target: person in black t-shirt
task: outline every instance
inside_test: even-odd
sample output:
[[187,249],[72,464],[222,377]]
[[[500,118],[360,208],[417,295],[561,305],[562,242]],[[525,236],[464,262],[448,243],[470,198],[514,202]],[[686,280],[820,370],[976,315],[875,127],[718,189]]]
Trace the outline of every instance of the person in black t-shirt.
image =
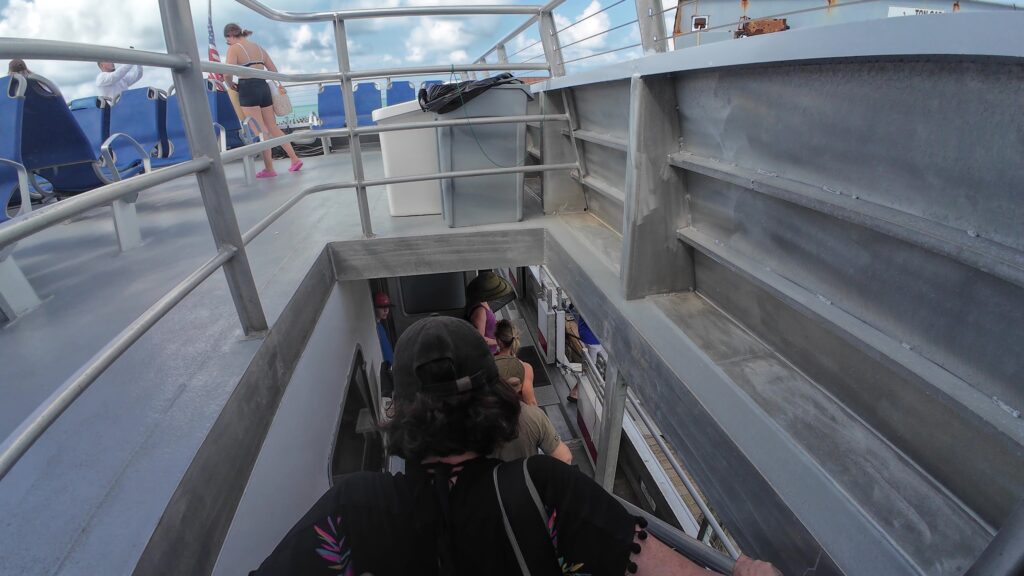
[[[453,318],[431,316],[410,327],[396,344],[394,416],[387,426],[390,451],[406,459],[407,473],[394,475],[364,472],[344,476],[311,508],[253,574],[261,576],[276,574],[471,575],[523,575],[522,562],[534,549],[522,550],[524,539],[513,542],[509,535],[506,492],[498,498],[498,460],[485,457],[501,444],[515,438],[520,403],[513,390],[499,381],[497,369],[487,344],[470,324]],[[709,574],[645,532],[643,520],[630,515],[615,498],[575,468],[547,456],[539,455],[505,465],[527,470],[536,495],[523,505],[542,511],[535,519],[539,541],[551,561],[531,574],[622,575],[627,573],[693,575]],[[740,557],[733,574],[737,576],[772,576],[779,573],[769,564]]]

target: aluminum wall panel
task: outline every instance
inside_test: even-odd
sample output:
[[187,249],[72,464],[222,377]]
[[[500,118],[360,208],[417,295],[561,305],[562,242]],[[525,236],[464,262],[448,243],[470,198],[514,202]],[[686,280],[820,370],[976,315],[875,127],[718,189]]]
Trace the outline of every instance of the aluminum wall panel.
[[689,173],[687,177],[694,227],[762,264],[901,342],[990,396],[996,396],[1011,406],[1024,407],[1024,290],[964,265],[872,231],[705,176]]
[[1024,170],[1019,170],[1024,142],[1024,114],[1020,113],[1019,102],[1024,101],[1024,64],[975,59],[970,61],[847,61],[820,64],[771,66],[690,73],[677,82],[677,95],[686,150],[817,185],[929,219],[1024,251],[1024,200]]
[[576,102],[577,113],[581,129],[614,136],[624,140],[628,138],[629,80],[624,80],[577,87],[572,89]]

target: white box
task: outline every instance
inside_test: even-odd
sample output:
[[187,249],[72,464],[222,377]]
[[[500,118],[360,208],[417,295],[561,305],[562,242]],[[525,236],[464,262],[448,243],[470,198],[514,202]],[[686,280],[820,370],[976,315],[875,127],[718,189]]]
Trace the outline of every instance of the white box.
[[[385,178],[438,173],[437,139],[436,128],[385,132],[379,133]],[[386,185],[390,216],[436,215],[442,212],[441,184],[438,180],[423,181]],[[372,112],[372,119],[380,125],[414,122],[434,121],[434,113],[422,111],[417,100],[378,109]]]

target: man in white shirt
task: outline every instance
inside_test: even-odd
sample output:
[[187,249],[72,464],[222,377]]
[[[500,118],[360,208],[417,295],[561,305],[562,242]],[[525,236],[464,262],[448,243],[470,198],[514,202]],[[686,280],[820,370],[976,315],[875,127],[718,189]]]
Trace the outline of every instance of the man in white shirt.
[[144,73],[141,65],[126,65],[115,69],[115,65],[111,62],[97,62],[101,71],[96,78],[96,85],[100,96],[112,100],[116,100],[122,92],[140,79]]

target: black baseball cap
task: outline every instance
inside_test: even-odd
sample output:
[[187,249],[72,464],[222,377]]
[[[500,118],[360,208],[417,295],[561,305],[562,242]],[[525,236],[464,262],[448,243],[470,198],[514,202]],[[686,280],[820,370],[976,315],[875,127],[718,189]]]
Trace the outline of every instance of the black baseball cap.
[[[417,393],[445,396],[467,392],[498,381],[498,372],[491,352],[483,338],[472,325],[463,320],[450,317],[435,316],[422,319],[414,324],[403,333],[396,344],[393,374],[396,401],[411,401]],[[423,368],[436,362],[446,362],[450,364],[450,369],[432,367],[428,371]]]

